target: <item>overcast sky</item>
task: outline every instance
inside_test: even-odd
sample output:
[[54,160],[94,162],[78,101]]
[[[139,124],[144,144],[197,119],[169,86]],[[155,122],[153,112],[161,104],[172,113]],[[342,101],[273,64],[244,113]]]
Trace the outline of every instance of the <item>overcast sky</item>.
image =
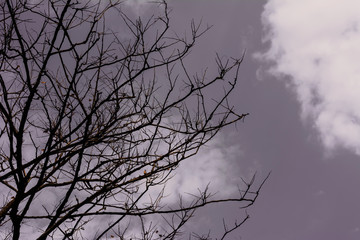
[[[168,188],[172,194],[196,191],[197,187],[204,187],[210,182],[212,189],[221,196],[228,196],[235,193],[242,177],[249,179],[257,171],[257,185],[271,170],[271,174],[256,202],[248,211],[251,217],[230,239],[253,240],[356,240],[360,239],[360,84],[360,0],[354,0],[221,0],[172,0],[169,5],[173,10],[170,15],[172,28],[180,35],[189,29],[192,19],[214,26],[198,42],[185,63],[192,72],[201,72],[208,66],[210,74],[214,69],[216,53],[225,57],[240,57],[246,50],[246,56],[240,71],[240,77],[236,91],[231,97],[230,101],[239,113],[250,113],[249,117],[235,126],[225,129],[194,158],[184,163]],[[191,227],[206,234],[209,228],[215,235],[222,231],[222,216],[227,217],[230,226],[236,218],[241,219],[244,213],[235,205],[216,205],[199,211]],[[138,15],[147,14],[151,11],[142,1],[128,0]]]
[[[198,156],[198,161],[209,161],[210,171],[203,171],[204,179],[195,174],[196,182],[200,184],[210,177],[213,186],[223,186],[220,192],[230,189],[240,176],[248,176],[257,170],[259,180],[272,170],[271,175],[255,205],[247,211],[252,217],[232,238],[246,240],[319,240],[360,239],[360,158],[360,69],[359,65],[360,47],[360,2],[356,0],[341,1],[331,0],[308,0],[296,1],[270,0],[204,1],[171,1],[173,26],[181,32],[193,18],[215,26],[199,42],[188,61],[194,70],[213,66],[211,60],[217,52],[225,56],[240,56],[246,48],[246,58],[241,69],[239,85],[231,100],[239,112],[250,112],[249,117],[235,129],[226,129],[208,148],[206,154]],[[217,218],[219,211],[232,219],[242,212],[237,209],[219,207],[202,210],[197,217],[211,227],[222,222]],[[187,180],[191,182],[191,173]]]

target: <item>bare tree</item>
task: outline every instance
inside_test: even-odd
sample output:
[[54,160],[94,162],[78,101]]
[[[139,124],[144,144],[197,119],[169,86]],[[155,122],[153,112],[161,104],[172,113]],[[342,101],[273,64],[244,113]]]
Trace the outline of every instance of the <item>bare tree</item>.
[[[262,183],[253,189],[253,179],[239,193],[239,197],[231,199],[217,199],[206,189],[193,196],[193,201],[184,201],[180,198],[177,205],[163,203],[165,185],[181,162],[192,157],[223,128],[244,118],[248,114],[237,114],[228,101],[229,94],[233,91],[236,84],[240,65],[244,58],[224,60],[216,57],[217,71],[216,76],[189,74],[184,60],[196,42],[209,28],[193,22],[190,27],[191,33],[188,37],[180,37],[170,29],[169,9],[166,2],[153,3],[162,11],[157,15],[142,19],[132,16],[120,1],[91,1],[55,0],[45,1],[8,0],[1,1],[0,30],[1,35],[0,56],[0,162],[0,186],[2,201],[0,216],[2,237],[6,239],[26,238],[27,232],[32,231],[38,239],[85,239],[90,230],[92,239],[123,238],[127,236],[144,239],[174,239],[197,208],[213,203],[238,202],[243,208],[253,204],[259,193]],[[214,86],[223,91],[219,99],[210,99],[206,90]],[[242,221],[231,227],[224,226],[224,237],[241,225]],[[162,187],[157,193],[151,189]],[[139,228],[131,227],[134,222]]]

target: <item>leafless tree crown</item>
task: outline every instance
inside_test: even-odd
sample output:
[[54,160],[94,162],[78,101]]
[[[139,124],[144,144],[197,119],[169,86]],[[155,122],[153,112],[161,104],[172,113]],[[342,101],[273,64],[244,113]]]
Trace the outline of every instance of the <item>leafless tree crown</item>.
[[[1,194],[0,227],[1,239],[25,239],[28,232],[32,232],[39,239],[89,239],[88,234],[91,230],[91,239],[174,239],[197,208],[213,203],[226,202],[239,202],[244,208],[254,203],[261,187],[252,190],[253,180],[248,182],[237,198],[217,199],[205,189],[195,196],[191,202],[179,200],[177,204],[164,204],[164,189],[148,195],[155,188],[162,189],[181,162],[197,154],[199,148],[210,140],[224,127],[242,119],[248,114],[237,114],[228,101],[229,94],[235,89],[242,58],[225,60],[216,56],[217,74],[212,77],[207,74],[192,75],[187,69],[184,60],[198,39],[209,28],[192,22],[188,36],[181,37],[171,30],[169,12],[166,2],[153,3],[162,12],[146,18],[134,17],[121,1],[25,0],[5,0],[0,3],[0,187]],[[222,91],[221,97],[213,100],[206,90],[215,86]],[[224,233],[222,238],[241,225],[241,221],[230,226],[224,223]],[[130,223],[136,223],[139,227],[135,229]],[[202,238],[194,233],[193,237]]]

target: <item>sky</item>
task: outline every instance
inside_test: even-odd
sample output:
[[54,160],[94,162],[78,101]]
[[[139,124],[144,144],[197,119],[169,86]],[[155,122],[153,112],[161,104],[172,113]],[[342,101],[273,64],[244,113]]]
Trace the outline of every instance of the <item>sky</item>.
[[[195,179],[200,186],[209,179],[215,190],[220,187],[219,194],[227,194],[242,176],[248,177],[257,171],[257,179],[261,181],[271,170],[271,175],[262,190],[257,202],[247,211],[251,216],[239,231],[230,236],[234,239],[251,240],[317,240],[360,239],[360,193],[358,186],[360,179],[360,110],[359,106],[360,70],[358,66],[360,28],[360,2],[355,0],[340,1],[319,0],[287,1],[277,0],[177,1],[171,1],[173,27],[181,32],[194,19],[213,26],[209,32],[200,40],[187,60],[192,70],[202,70],[205,66],[214,67],[212,60],[217,52],[225,57],[240,56],[246,50],[245,60],[241,68],[239,84],[231,100],[238,111],[251,113],[249,117],[235,127],[226,129],[204,151],[205,155],[199,155],[196,160],[198,164],[206,160],[210,170],[186,175],[188,183]],[[197,214],[197,224],[204,222],[204,234],[207,225],[213,233],[221,230],[221,214],[230,221],[241,215],[241,211],[231,206],[213,206],[202,210]],[[183,189],[191,188],[185,183],[179,183]]]
[[[240,70],[238,85],[229,99],[239,113],[251,113],[245,120],[225,129],[194,157],[181,165],[178,173],[169,184],[168,189],[172,195],[166,200],[172,202],[181,193],[194,192],[210,183],[211,190],[221,198],[235,194],[242,178],[249,179],[256,173],[256,185],[272,172],[254,205],[247,209],[250,219],[237,231],[232,234],[229,239],[253,240],[356,240],[360,239],[360,192],[359,188],[360,176],[360,104],[360,69],[358,65],[360,30],[360,1],[354,0],[337,1],[333,0],[221,0],[169,0],[171,27],[180,35],[188,31],[192,20],[213,26],[199,41],[184,62],[190,72],[201,72],[208,67],[210,73],[216,71],[215,58],[217,53],[223,57],[241,57],[245,51],[245,58]],[[213,237],[217,237],[222,231],[222,217],[231,226],[235,220],[243,217],[245,212],[236,205],[215,205],[199,210],[187,228],[206,235],[210,229]],[[127,1],[137,15],[147,15],[151,9],[141,0]],[[211,94],[217,94],[215,88]]]

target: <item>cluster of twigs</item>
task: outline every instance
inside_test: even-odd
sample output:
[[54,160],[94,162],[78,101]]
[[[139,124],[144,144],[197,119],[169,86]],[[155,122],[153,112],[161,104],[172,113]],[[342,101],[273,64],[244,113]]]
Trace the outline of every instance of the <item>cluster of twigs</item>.
[[[176,36],[169,28],[169,10],[165,1],[156,4],[163,10],[162,14],[144,19],[132,18],[120,1],[85,1],[59,0],[41,1],[7,0],[0,3],[0,139],[1,143],[0,162],[0,182],[3,205],[0,212],[0,220],[4,238],[21,239],[25,227],[37,232],[36,239],[81,239],[84,235],[84,229],[92,222],[99,223],[92,233],[93,239],[104,239],[108,237],[124,238],[132,230],[122,224],[130,219],[139,219],[141,227],[139,235],[144,239],[173,239],[196,209],[211,203],[228,202],[241,202],[246,207],[252,204],[258,195],[261,185],[254,190],[252,180],[237,199],[215,199],[205,189],[189,203],[181,202],[176,207],[163,204],[163,190],[149,200],[147,194],[156,186],[164,186],[180,162],[193,156],[224,127],[242,119],[248,114],[237,114],[227,100],[236,85],[239,68],[243,58],[224,61],[217,57],[218,74],[212,78],[205,76],[191,76],[184,63],[184,59],[199,37],[210,28],[192,22],[191,34],[188,38]],[[209,97],[205,94],[208,88],[221,83],[223,93],[222,97],[209,103]],[[161,215],[166,223],[161,232],[146,220],[156,215]],[[224,224],[225,236],[244,222],[240,222],[230,229]],[[109,24],[110,19],[120,22]]]

